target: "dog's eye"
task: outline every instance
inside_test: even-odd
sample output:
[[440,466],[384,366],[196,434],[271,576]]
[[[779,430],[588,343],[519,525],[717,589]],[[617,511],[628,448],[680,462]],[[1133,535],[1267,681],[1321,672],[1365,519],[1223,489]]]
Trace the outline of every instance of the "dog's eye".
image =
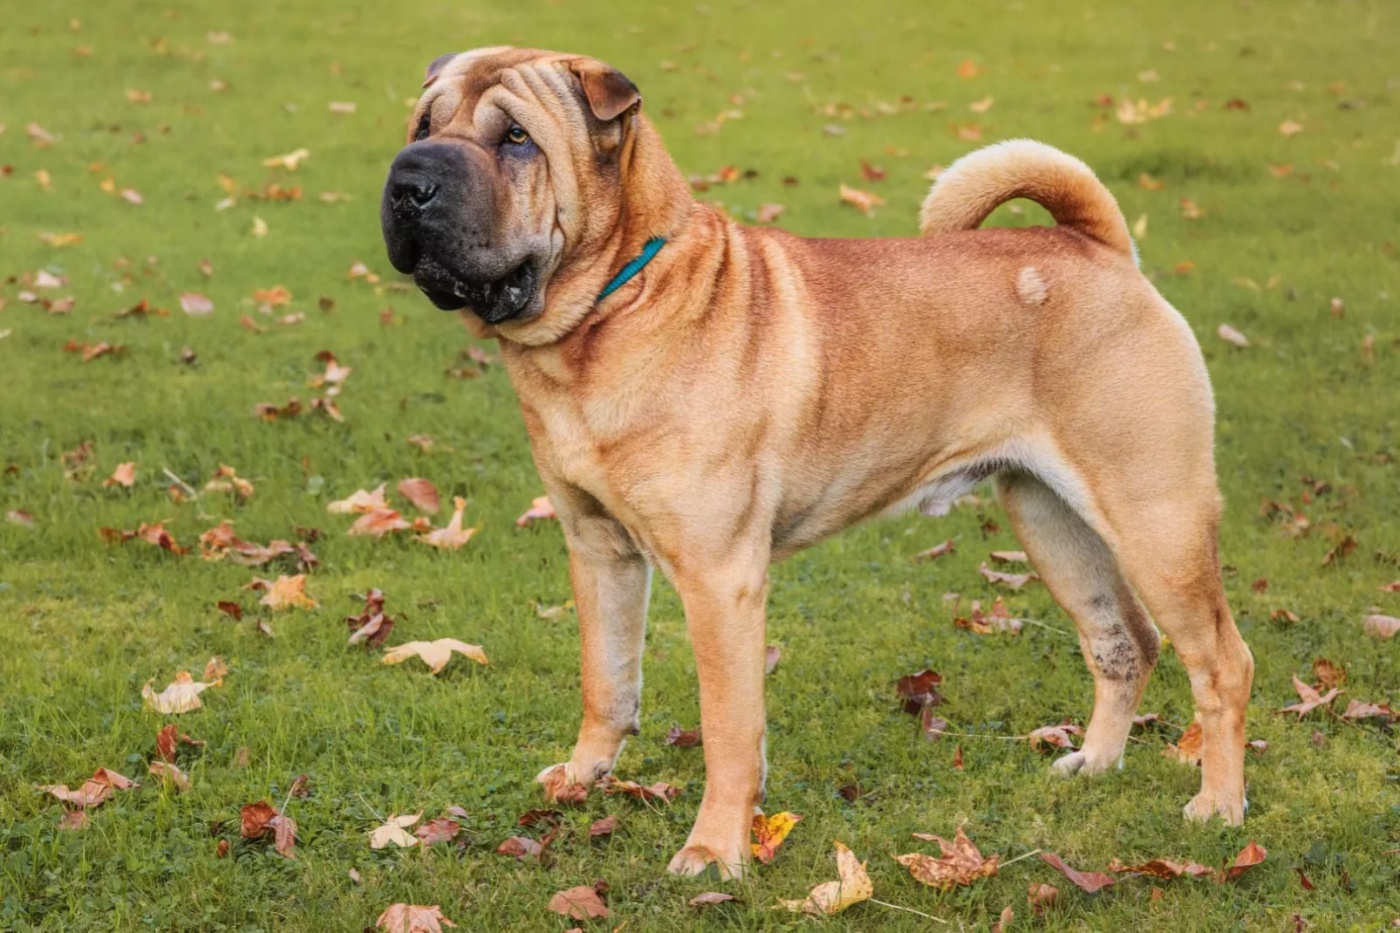
[[414,141],[420,141],[428,137],[430,133],[431,119],[429,113],[424,113],[419,122],[415,132]]
[[528,133],[518,125],[512,125],[508,131],[505,137],[506,142],[516,145],[522,145],[530,140]]

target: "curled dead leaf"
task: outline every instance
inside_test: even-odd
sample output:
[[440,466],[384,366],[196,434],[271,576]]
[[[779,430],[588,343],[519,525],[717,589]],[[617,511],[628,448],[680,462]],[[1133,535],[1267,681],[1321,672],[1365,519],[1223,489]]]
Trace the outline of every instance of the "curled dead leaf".
[[468,644],[454,638],[441,638],[434,641],[413,641],[387,650],[382,660],[383,664],[398,664],[416,655],[428,665],[430,673],[435,675],[445,668],[453,652],[459,653],[483,665],[487,665],[488,661],[483,649],[479,646]]
[[869,899],[873,896],[873,886],[866,869],[866,863],[860,861],[842,842],[836,841],[834,845],[836,852],[838,879],[817,885],[805,899],[789,900],[780,900],[780,905],[791,911],[821,917],[839,913],[853,905]]

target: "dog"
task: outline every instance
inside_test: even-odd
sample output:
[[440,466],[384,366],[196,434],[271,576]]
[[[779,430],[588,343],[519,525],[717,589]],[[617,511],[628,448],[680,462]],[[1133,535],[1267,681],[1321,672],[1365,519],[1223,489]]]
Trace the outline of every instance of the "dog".
[[[919,238],[805,239],[775,228],[742,226],[716,207],[697,202],[641,109],[641,92],[620,71],[590,57],[498,46],[435,59],[384,190],[380,215],[389,258],[440,309],[461,311],[474,335],[495,338],[525,419],[536,467],[563,526],[581,635],[583,720],[571,758],[539,775],[550,799],[579,799],[612,768],[625,738],[638,732],[643,636],[653,567],[665,574],[681,597],[698,670],[706,786],[692,831],[668,870],[690,876],[715,863],[725,878],[746,870],[750,824],[765,785],[765,602],[770,564],[866,518],[911,507],[936,516],[988,477],[1043,583],[1073,620],[1096,687],[1093,711],[1081,748],[1053,763],[1061,774],[1093,774],[1118,764],[1164,631],[1188,671],[1203,737],[1200,792],[1185,807],[1186,818],[1240,824],[1245,813],[1244,722],[1254,666],[1223,594],[1217,546],[1221,508],[1213,457],[1214,400],[1200,349],[1186,322],[1139,271],[1134,243],[1112,194],[1079,159],[1026,139],[987,146],[953,163],[922,203]],[[995,207],[1025,197],[1049,209],[1056,227],[978,229]]]

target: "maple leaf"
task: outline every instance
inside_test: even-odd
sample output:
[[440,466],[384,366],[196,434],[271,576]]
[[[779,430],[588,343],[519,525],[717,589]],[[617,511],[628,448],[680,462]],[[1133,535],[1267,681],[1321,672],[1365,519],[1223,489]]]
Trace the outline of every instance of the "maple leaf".
[[417,540],[430,546],[442,549],[455,550],[466,544],[476,532],[476,527],[463,529],[462,524],[466,501],[463,497],[454,497],[453,501],[454,511],[446,527],[432,530],[426,534],[417,536]]
[[200,740],[195,740],[188,735],[179,733],[176,724],[170,723],[161,729],[157,735],[156,744],[157,755],[163,760],[171,763],[175,761],[179,745],[184,744],[194,747],[204,746],[205,742]]
[[383,591],[373,587],[364,596],[365,604],[363,612],[356,616],[347,616],[344,620],[352,632],[348,644],[364,643],[369,647],[379,647],[387,638],[396,623],[393,618],[383,612],[384,598]]
[[1301,702],[1279,709],[1279,713],[1293,712],[1297,714],[1299,720],[1319,706],[1326,706],[1343,691],[1334,687],[1325,694],[1320,694],[1317,689],[1303,682],[1294,674],[1292,678],[1294,687],[1300,698]]
[[958,827],[952,842],[932,834],[914,833],[913,837],[926,841],[937,841],[943,854],[938,858],[922,853],[911,853],[894,857],[897,861],[906,866],[915,879],[926,885],[946,890],[958,885],[969,885],[979,878],[992,876],[997,873],[998,855],[985,859],[964,833],[962,827]]
[[1267,856],[1267,850],[1252,840],[1237,854],[1235,861],[1222,872],[1221,880],[1233,880],[1251,868],[1263,862]]
[[130,488],[134,486],[136,478],[136,464],[132,462],[124,462],[117,466],[110,477],[103,481],[104,488],[119,485],[125,488]]
[[1388,722],[1397,716],[1389,705],[1380,705],[1354,700],[1349,701],[1346,711],[1342,713],[1341,718],[1355,720],[1359,719],[1382,718]]
[[243,588],[248,590],[265,591],[259,603],[275,610],[285,610],[295,608],[313,610],[318,608],[319,604],[305,589],[307,578],[305,573],[289,576],[280,574],[276,582],[257,577]]
[[764,864],[770,864],[776,856],[776,852],[796,824],[803,818],[799,815],[788,812],[780,812],[770,817],[759,813],[754,815],[752,823],[752,832],[756,839],[751,845],[751,850],[754,857]]
[[497,847],[497,853],[523,861],[527,858],[541,856],[544,850],[542,844],[528,837],[520,836],[513,836],[508,838]]
[[192,783],[189,777],[173,763],[166,761],[149,762],[148,772],[172,784],[181,792],[192,790]]
[[839,195],[841,201],[854,207],[862,213],[869,215],[874,207],[884,204],[884,199],[875,194],[851,187],[842,183],[839,187]]
[[431,642],[423,641],[413,641],[387,650],[382,660],[386,664],[395,664],[400,663],[414,656],[421,658],[428,666],[431,674],[437,674],[447,665],[454,651],[463,655],[483,665],[488,665],[488,660],[481,647],[468,644],[453,638],[441,638]]
[[1161,752],[1165,756],[1170,757],[1189,765],[1195,766],[1201,763],[1203,744],[1203,730],[1198,722],[1193,721],[1186,729],[1175,744],[1170,744]]
[[993,570],[984,562],[979,565],[979,573],[991,583],[1004,585],[1014,590],[1018,590],[1031,582],[1038,581],[1039,577],[1035,573],[1021,574],[1007,573]]
[[551,899],[548,904],[548,910],[579,920],[586,920],[594,918],[607,918],[612,914],[600,898],[596,886],[581,885],[558,892]]
[[421,511],[431,514],[435,514],[439,511],[440,505],[438,490],[431,481],[416,477],[402,480],[397,485],[397,491]]
[[155,523],[143,523],[134,531],[128,531],[103,527],[98,529],[100,537],[110,542],[119,543],[134,539],[139,539],[177,555],[185,554],[187,550],[179,545],[171,534],[166,530],[163,521]]
[[396,903],[387,908],[376,921],[376,928],[393,933],[442,933],[442,926],[453,927],[457,926],[443,915],[439,906],[435,905],[429,906],[411,905],[404,903]]
[[1380,639],[1388,639],[1400,632],[1400,618],[1377,614],[1371,614],[1363,618],[1363,629],[1368,635]]
[[204,487],[204,491],[219,492],[234,492],[242,502],[251,498],[255,491],[253,484],[245,479],[238,477],[235,468],[221,464]]
[[418,844],[418,838],[406,832],[406,828],[413,826],[422,818],[421,810],[418,814],[400,816],[392,813],[383,824],[372,831],[370,837],[370,845],[373,850],[382,849],[391,844],[401,847],[410,847]]
[[390,508],[384,495],[388,484],[382,483],[372,491],[360,489],[347,498],[329,503],[327,507],[327,511],[334,514],[363,514]]
[[853,905],[869,899],[873,896],[873,886],[866,869],[866,863],[860,861],[842,842],[834,841],[839,880],[825,882],[814,887],[805,899],[788,900],[780,899],[779,903],[791,911],[821,917],[839,913]]
[[924,707],[940,705],[944,700],[935,688],[942,682],[942,676],[930,668],[918,673],[902,677],[897,681],[896,689],[906,712],[912,715],[919,715]]
[[589,785],[582,783],[568,783],[564,765],[554,765],[541,772],[536,779],[543,787],[545,798],[547,802],[576,805],[586,802],[589,791]]
[[346,531],[349,536],[367,536],[378,538],[397,531],[417,529],[424,530],[432,526],[425,519],[412,523],[404,519],[398,511],[390,508],[382,508],[365,513]]
[[181,671],[177,673],[174,680],[159,694],[155,693],[152,687],[153,681],[148,680],[141,691],[146,707],[163,714],[177,714],[201,708],[203,704],[198,695],[217,683],[196,682],[188,672]]
[[1116,879],[1106,873],[1098,872],[1081,872],[1067,865],[1058,854],[1051,852],[1042,852],[1039,857],[1043,861],[1059,871],[1072,883],[1085,892],[1091,894],[1116,883]]
[[295,822],[264,801],[244,805],[240,811],[240,833],[244,838],[257,839],[272,835],[274,840],[274,847],[278,854],[290,859],[296,858],[293,851],[297,826]]
[[62,801],[81,809],[99,806],[109,798],[114,790],[124,790],[139,787],[139,784],[112,770],[100,767],[77,790],[71,790],[65,785],[41,786],[39,789],[52,795]]
[[914,555],[911,559],[917,562],[922,562],[931,561],[952,553],[955,551],[955,545],[953,539],[949,539],[943,542]]
[[665,738],[665,745],[681,748],[699,747],[702,743],[701,729],[683,730],[677,725],[672,725]]
[[1027,896],[1027,902],[1036,916],[1040,916],[1043,912],[1056,904],[1059,898],[1059,891],[1051,885],[1042,883],[1032,882],[1029,886]]
[[1075,746],[1073,736],[1083,736],[1083,728],[1073,724],[1067,720],[1057,725],[1046,726],[1034,730],[1026,736],[1032,748],[1041,751],[1052,750],[1056,748],[1065,748],[1073,750]]
[[445,818],[439,818],[423,824],[415,830],[415,834],[424,846],[429,846],[442,842],[449,842],[461,832],[461,823]]
[[1215,869],[1192,861],[1182,863],[1160,857],[1137,865],[1126,865],[1115,858],[1108,864],[1108,871],[1116,873],[1127,873],[1147,875],[1167,880],[1186,875],[1195,877],[1213,874]]
[[972,618],[955,617],[953,621],[955,627],[967,629],[977,634],[1005,633],[1016,634],[1020,632],[1024,624],[1023,620],[1011,617],[1002,600],[999,596],[995,601],[990,612],[983,613],[979,600],[972,601],[970,613]]
[[325,369],[323,373],[313,377],[308,381],[308,385],[313,388],[324,388],[327,396],[337,396],[351,373],[353,368],[340,365],[336,357],[329,351],[321,351],[316,355],[316,359],[325,363]]
[[1346,673],[1343,668],[1324,658],[1319,658],[1314,660],[1312,667],[1313,676],[1318,682],[1320,687],[1326,688],[1339,687],[1346,681]]
[[207,297],[198,293],[187,292],[179,294],[179,302],[184,313],[191,316],[203,316],[211,314],[215,310],[213,302]]
[[529,509],[515,520],[517,527],[524,527],[538,520],[546,520],[557,519],[557,514],[552,503],[547,495],[534,498]]
[[611,815],[607,817],[600,819],[591,824],[589,831],[589,838],[597,838],[611,835],[615,830],[617,823],[617,815]]
[[669,803],[679,795],[680,789],[663,782],[656,782],[648,787],[632,781],[622,781],[610,775],[602,779],[600,784],[605,794],[611,795],[624,794],[644,801],[659,800]]

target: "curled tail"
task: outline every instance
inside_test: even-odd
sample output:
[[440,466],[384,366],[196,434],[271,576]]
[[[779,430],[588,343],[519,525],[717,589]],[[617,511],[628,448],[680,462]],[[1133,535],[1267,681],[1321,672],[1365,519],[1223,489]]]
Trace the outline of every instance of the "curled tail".
[[957,160],[939,178],[924,201],[920,212],[920,231],[925,235],[976,229],[998,205],[1015,198],[1029,198],[1048,210],[1059,225],[1072,227],[1136,262],[1136,251],[1125,220],[1113,196],[1085,163],[1051,146],[1031,140],[1021,139],[1001,142],[979,149]]

